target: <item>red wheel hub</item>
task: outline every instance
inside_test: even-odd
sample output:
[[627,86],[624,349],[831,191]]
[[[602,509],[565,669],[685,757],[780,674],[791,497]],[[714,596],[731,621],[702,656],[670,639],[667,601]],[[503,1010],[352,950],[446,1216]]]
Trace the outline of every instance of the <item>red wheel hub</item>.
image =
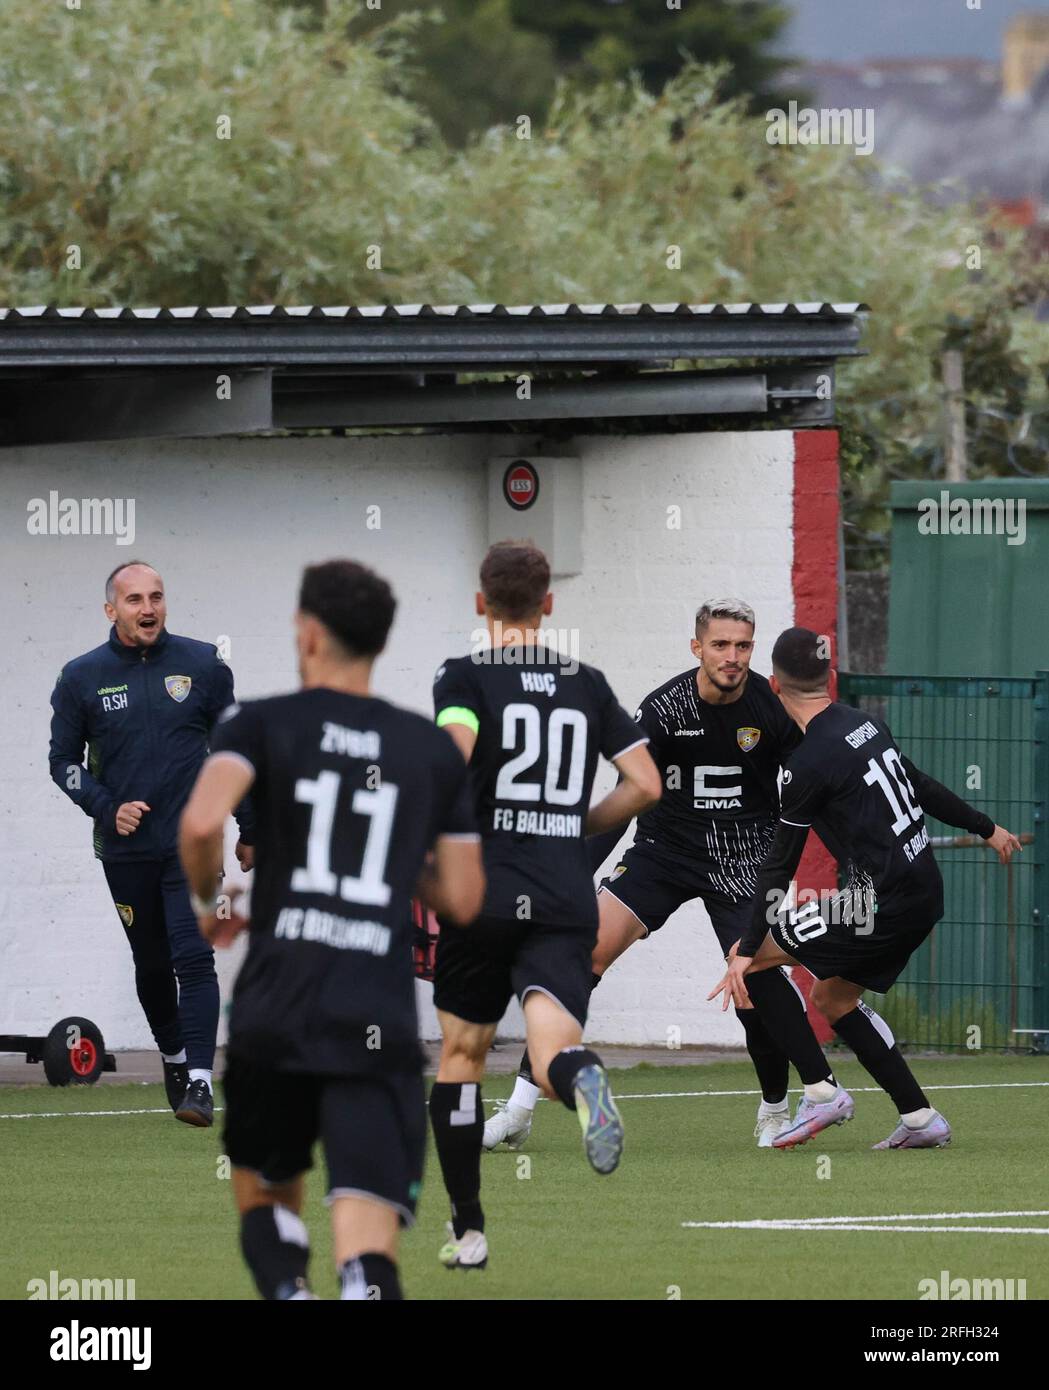
[[97,1050],[94,1044],[90,1039],[81,1037],[79,1044],[69,1051],[71,1069],[77,1076],[88,1076],[94,1070],[97,1060]]

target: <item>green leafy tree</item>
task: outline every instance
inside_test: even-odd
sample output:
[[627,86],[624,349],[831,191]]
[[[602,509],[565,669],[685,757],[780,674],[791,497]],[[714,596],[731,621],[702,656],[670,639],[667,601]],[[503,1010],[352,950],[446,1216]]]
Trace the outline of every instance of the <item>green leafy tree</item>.
[[[943,401],[938,366],[944,345],[960,333],[965,350],[976,468],[1046,472],[1047,330],[1026,307],[1044,289],[1045,273],[1026,257],[1020,235],[996,230],[964,203],[945,205],[904,184],[880,181],[873,162],[842,147],[771,146],[764,118],[748,114],[745,100],[721,100],[726,71],[689,64],[657,96],[641,82],[562,84],[546,120],[527,132],[507,123],[451,149],[421,104],[405,93],[418,22],[405,17],[360,40],[346,35],[361,6],[332,0],[321,17],[255,0],[181,0],[180,5],[94,0],[78,12],[32,0],[6,0],[6,39],[0,54],[0,299],[8,304],[112,305],[796,301],[865,301],[874,307],[864,345],[870,355],[842,365],[839,388],[850,555],[857,564],[882,562],[887,481],[894,475],[936,476]],[[981,271],[967,269],[966,247],[983,247]]]
[[746,95],[756,104],[769,104],[786,62],[771,51],[789,19],[789,7],[774,0],[550,0],[548,0],[511,0],[511,14],[521,27],[551,38],[563,71],[588,81],[624,78],[636,70],[649,92],[658,93],[690,58],[705,63],[724,63],[729,67],[724,86],[727,95]]

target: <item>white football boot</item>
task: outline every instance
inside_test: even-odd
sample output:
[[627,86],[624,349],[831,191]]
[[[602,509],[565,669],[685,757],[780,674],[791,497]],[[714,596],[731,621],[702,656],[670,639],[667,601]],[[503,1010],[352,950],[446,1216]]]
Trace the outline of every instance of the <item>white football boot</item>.
[[791,1126],[789,1103],[785,1098],[780,1104],[773,1105],[763,1100],[759,1105],[754,1133],[759,1148],[772,1148],[774,1138]]
[[447,1269],[485,1269],[488,1258],[488,1248],[484,1233],[469,1229],[460,1237],[455,1237],[453,1224],[449,1221],[447,1228],[449,1239],[439,1252],[439,1260]]
[[502,1143],[512,1150],[522,1149],[529,1136],[532,1123],[533,1111],[500,1100],[493,1115],[485,1122],[482,1140],[483,1150],[492,1151]]

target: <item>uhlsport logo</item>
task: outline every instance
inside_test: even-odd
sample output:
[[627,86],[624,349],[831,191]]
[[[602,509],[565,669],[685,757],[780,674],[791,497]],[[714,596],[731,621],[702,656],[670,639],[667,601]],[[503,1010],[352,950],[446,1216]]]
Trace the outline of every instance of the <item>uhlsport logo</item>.
[[190,677],[183,675],[172,675],[165,677],[165,687],[169,695],[178,703],[184,702],[190,692],[192,681]]
[[754,727],[742,727],[737,729],[736,736],[738,745],[743,752],[749,752],[756,746],[760,739],[761,735],[761,731]]

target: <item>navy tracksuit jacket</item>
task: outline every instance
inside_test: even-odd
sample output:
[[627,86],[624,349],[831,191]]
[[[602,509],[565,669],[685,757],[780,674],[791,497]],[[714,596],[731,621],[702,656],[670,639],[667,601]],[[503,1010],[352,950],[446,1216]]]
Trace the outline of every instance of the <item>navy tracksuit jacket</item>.
[[[233,702],[233,676],[213,645],[163,631],[151,648],[127,647],[112,628],[107,642],[66,664],[52,694],[50,765],[52,780],[94,820],[94,843],[135,959],[138,994],[161,1052],[173,1056],[185,1045],[190,1067],[212,1066],[219,1002],[212,950],[199,934],[177,855],[178,819],[208,752],[209,735],[221,711]],[[115,814],[121,803],[140,800],[149,806],[133,835],[120,836],[115,829]],[[243,841],[252,843],[250,803],[246,800],[236,811]]]

